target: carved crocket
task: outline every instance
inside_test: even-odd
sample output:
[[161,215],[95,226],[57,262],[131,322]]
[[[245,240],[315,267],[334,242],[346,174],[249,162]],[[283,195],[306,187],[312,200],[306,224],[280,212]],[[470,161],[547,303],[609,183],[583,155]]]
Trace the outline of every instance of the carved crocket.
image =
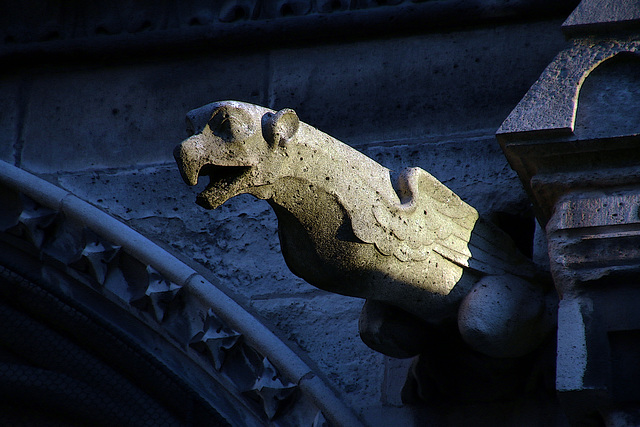
[[[197,197],[197,204],[213,210],[235,195],[247,193],[269,202],[278,219],[282,253],[291,271],[318,288],[399,308],[431,324],[457,319],[463,338],[474,348],[490,355],[509,356],[524,354],[536,346],[551,326],[542,286],[534,284],[535,269],[531,261],[519,254],[510,238],[495,226],[482,220],[476,210],[421,168],[411,168],[402,172],[393,186],[390,170],[345,144],[300,121],[293,110],[287,109],[276,112],[259,106],[238,102],[226,101],[211,104],[190,112],[188,118],[195,134],[176,147],[174,154],[184,181],[194,186],[200,176],[208,176],[211,182]],[[374,337],[367,342],[370,346],[388,349],[384,344],[376,345]]]

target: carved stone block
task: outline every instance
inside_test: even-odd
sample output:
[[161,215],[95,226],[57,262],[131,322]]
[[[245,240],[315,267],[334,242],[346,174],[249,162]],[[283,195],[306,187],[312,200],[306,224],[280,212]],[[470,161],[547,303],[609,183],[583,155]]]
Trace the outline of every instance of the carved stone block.
[[[418,390],[431,389],[449,397],[462,393],[470,400],[513,398],[513,389],[522,391],[533,359],[526,357],[537,349],[555,326],[556,296],[529,259],[520,254],[506,233],[480,217],[476,210],[421,168],[410,168],[396,174],[345,144],[300,121],[292,109],[277,111],[237,101],[212,103],[189,113],[188,120],[194,134],[175,149],[174,154],[185,183],[195,185],[201,177],[209,177],[209,183],[195,201],[204,208],[215,209],[235,195],[248,194],[267,201],[276,213],[283,256],[292,272],[318,288],[367,300],[359,321],[361,339],[373,349],[394,357],[421,356],[404,394],[429,401],[429,394]],[[494,392],[486,394],[483,381],[457,381],[451,385],[448,372],[470,362],[463,372],[489,372]]]
[[565,24],[566,35],[575,36],[568,48],[558,55],[499,129],[497,136],[512,166],[518,173],[533,202],[540,224],[546,226],[551,270],[559,297],[556,389],[573,425],[638,425],[640,403],[640,372],[634,363],[640,350],[640,316],[637,311],[640,295],[637,276],[640,271],[640,121],[640,39],[638,35],[638,9],[623,2],[605,2],[584,0]]

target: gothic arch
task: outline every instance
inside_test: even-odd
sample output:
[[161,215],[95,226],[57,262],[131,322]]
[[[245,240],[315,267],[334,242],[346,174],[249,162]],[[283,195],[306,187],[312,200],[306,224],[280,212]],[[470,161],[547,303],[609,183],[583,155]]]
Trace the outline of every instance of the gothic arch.
[[309,425],[327,420],[337,425],[359,425],[354,415],[303,361],[256,319],[199,274],[133,230],[75,196],[7,163],[0,162],[0,318],[5,323],[0,334],[0,396],[7,396],[0,419],[11,421],[74,423],[98,425],[279,425],[286,426]]

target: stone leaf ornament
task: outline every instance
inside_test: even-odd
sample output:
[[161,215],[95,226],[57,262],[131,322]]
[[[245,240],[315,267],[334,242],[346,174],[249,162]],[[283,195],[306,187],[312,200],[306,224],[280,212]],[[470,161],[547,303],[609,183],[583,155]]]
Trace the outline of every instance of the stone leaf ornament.
[[[536,270],[530,260],[520,254],[507,234],[478,216],[478,212],[427,172],[419,168],[408,168],[397,176],[394,185],[391,171],[342,142],[300,121],[292,109],[277,111],[246,103],[226,101],[210,104],[190,112],[187,120],[193,134],[175,149],[174,154],[184,181],[195,186],[200,176],[209,176],[209,184],[197,197],[197,204],[213,210],[235,195],[246,193],[267,201],[277,214],[282,252],[291,271],[316,287],[333,292],[383,303],[402,310],[430,324],[457,321],[462,337],[475,349],[493,356],[515,356],[524,354],[536,347],[554,325],[545,288],[535,282]],[[361,333],[367,344],[388,354],[396,353],[386,345],[374,342],[379,338],[361,322]]]

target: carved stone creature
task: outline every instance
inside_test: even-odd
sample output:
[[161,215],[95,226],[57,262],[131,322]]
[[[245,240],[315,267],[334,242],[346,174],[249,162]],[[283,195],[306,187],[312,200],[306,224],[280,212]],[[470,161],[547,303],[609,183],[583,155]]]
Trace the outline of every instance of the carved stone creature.
[[[197,204],[213,210],[235,195],[247,193],[268,202],[277,215],[282,253],[291,271],[316,287],[332,292],[366,299],[376,312],[390,308],[434,325],[457,320],[462,337],[473,348],[492,356],[517,356],[529,352],[539,344],[554,324],[544,288],[535,283],[536,270],[530,260],[519,254],[510,238],[502,231],[479,217],[477,211],[428,173],[420,168],[407,169],[398,175],[394,187],[390,170],[343,143],[300,121],[293,110],[285,109],[277,112],[255,105],[231,101],[210,104],[190,112],[188,118],[195,134],[176,147],[174,154],[183,178],[190,185],[197,184],[199,176],[209,176],[211,182],[197,197]],[[411,338],[394,337],[382,332],[376,320],[365,317],[360,326],[363,339],[373,348],[391,355],[408,356],[411,352]]]

